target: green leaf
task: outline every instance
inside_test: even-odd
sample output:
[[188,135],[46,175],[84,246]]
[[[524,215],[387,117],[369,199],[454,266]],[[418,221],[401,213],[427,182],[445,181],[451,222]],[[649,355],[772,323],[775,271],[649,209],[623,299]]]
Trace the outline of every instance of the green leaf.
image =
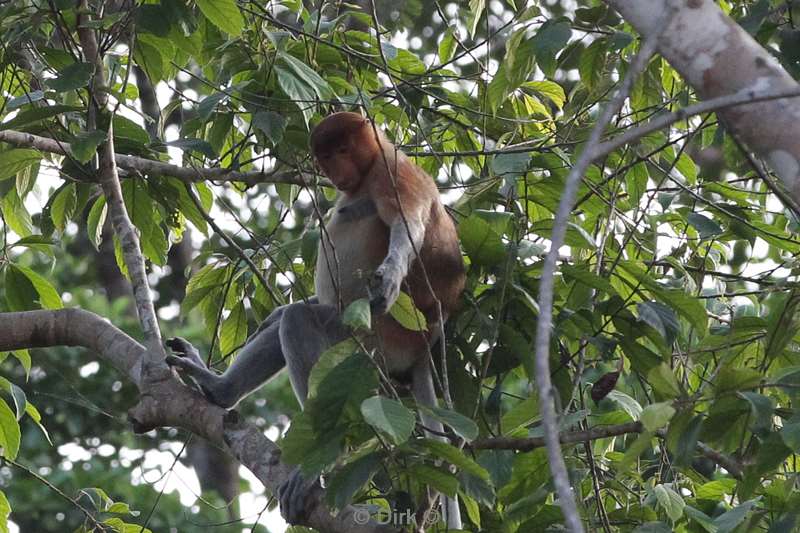
[[634,529],[632,533],[673,533],[674,530],[668,525],[662,522],[658,521],[651,521],[643,524]]
[[695,488],[695,498],[715,501],[720,501],[724,500],[726,496],[733,493],[737,485],[736,480],[729,478],[725,478],[708,482]]
[[453,27],[448,27],[443,37],[438,46],[438,54],[440,63],[444,64],[449,62],[453,56],[456,46],[456,42]]
[[485,0],[469,0],[469,14],[468,19],[469,23],[470,35],[474,38],[482,15],[485,8]]
[[276,65],[272,68],[277,76],[278,84],[285,94],[296,104],[303,114],[306,124],[310,122],[313,112],[308,102],[316,100],[315,92],[293,73],[279,65]]
[[639,435],[633,443],[629,446],[620,462],[619,461],[617,472],[622,473],[626,472],[628,469],[638,458],[646,450],[651,448],[651,441],[655,434],[645,431]]
[[360,298],[349,304],[342,314],[342,322],[346,325],[354,329],[371,329],[371,314],[369,301],[365,298]]
[[[703,303],[681,290],[670,290],[665,288],[653,279],[651,275],[636,263],[631,261],[620,261],[619,266],[634,277],[638,283],[643,286],[661,301],[672,308],[703,335],[707,332],[708,316]],[[624,282],[631,284],[629,280],[623,278]]]
[[642,414],[643,410],[639,402],[627,394],[617,390],[611,390],[605,398],[615,402],[630,416],[633,421],[639,420]]
[[639,319],[652,327],[661,334],[668,346],[671,346],[674,342],[680,329],[678,320],[671,308],[657,302],[642,302],[637,304],[637,308],[639,313]]
[[539,404],[537,395],[533,395],[520,402],[516,403],[503,415],[500,425],[504,435],[512,434],[518,429],[524,426],[528,426],[540,418],[538,408]]
[[282,141],[286,129],[287,121],[284,116],[272,111],[261,111],[254,114],[251,121],[252,125],[262,131],[275,146]]
[[102,234],[103,226],[105,222],[107,213],[107,204],[104,196],[100,195],[92,207],[87,217],[87,223],[86,225],[87,235],[95,250],[99,250],[99,246],[102,240]]
[[442,493],[451,497],[455,497],[459,484],[458,479],[450,473],[424,464],[417,464],[412,466],[409,470],[410,476],[419,483],[430,486]]
[[107,139],[106,131],[94,130],[89,132],[84,132],[78,133],[70,144],[71,151],[74,157],[81,163],[86,163],[91,160],[96,152],[98,147]]
[[665,511],[672,522],[676,522],[683,514],[685,503],[682,497],[670,487],[668,485],[660,484],[654,487],[654,493],[659,504]]
[[608,44],[606,39],[601,38],[594,41],[581,53],[578,64],[580,79],[589,90],[593,89],[599,84],[605,73],[605,63]]
[[547,80],[542,80],[540,81],[529,81],[522,84],[523,88],[531,90],[539,96],[547,98],[561,110],[566,102],[566,95],[563,88],[558,83]]
[[140,243],[142,251],[147,259],[160,266],[165,265],[167,252],[169,245],[165,233],[161,226],[161,217],[156,203],[147,192],[145,181],[140,179],[128,179],[122,183],[123,196],[130,219],[140,232]]
[[14,414],[6,402],[0,398],[0,446],[2,449],[0,455],[9,459],[14,460],[19,450],[21,436],[19,424]]
[[485,481],[490,481],[490,476],[488,471],[466,455],[462,450],[448,443],[442,441],[426,438],[414,444],[422,446],[438,457],[445,460],[459,469]]
[[457,412],[432,406],[430,407],[418,404],[419,409],[424,413],[436,419],[440,422],[450,427],[454,432],[467,441],[471,441],[478,437],[479,431],[477,424],[471,419]]
[[15,384],[8,382],[8,391],[12,398],[16,413],[16,418],[19,422],[26,412],[28,403],[27,398],[23,390]]
[[795,421],[797,422],[785,423],[779,433],[785,445],[794,452],[796,453],[800,452],[800,421]]
[[650,370],[647,375],[647,380],[653,388],[655,392],[659,393],[663,398],[675,398],[681,395],[681,390],[677,380],[671,368],[665,362]]
[[239,36],[244,28],[244,20],[236,4],[235,0],[197,0],[197,4],[204,16],[211,22],[221,30],[233,36]]
[[32,284],[23,273],[9,265],[4,268],[4,283],[5,301],[10,311],[25,311],[40,308],[35,304],[38,298],[38,294]]
[[15,357],[20,363],[23,367],[26,375],[26,379],[28,378],[31,370],[32,362],[30,354],[27,349],[18,349],[11,352],[11,355]]
[[42,417],[37,408],[32,404],[29,401],[26,406],[26,412],[29,416],[39,428],[42,432],[50,445],[52,446],[52,441],[46,429],[41,422]]
[[286,53],[278,53],[279,56],[288,67],[313,90],[320,99],[324,99],[331,96],[332,90],[326,81],[310,67],[298,59]]
[[492,170],[494,174],[500,177],[515,177],[523,175],[527,171],[530,160],[530,154],[520,152],[499,153],[492,158]]
[[348,339],[333,345],[324,351],[312,368],[308,381],[308,398],[315,396],[319,386],[329,373],[340,364],[350,357],[357,349],[357,342],[353,339]]
[[361,405],[361,412],[367,423],[389,435],[396,444],[400,444],[408,440],[414,428],[415,418],[413,413],[398,401],[378,396],[374,396],[363,401]]
[[756,504],[756,500],[749,500],[715,518],[713,522],[717,529],[717,533],[731,533],[741,523]]
[[745,398],[750,404],[753,417],[751,419],[753,431],[758,434],[764,434],[770,432],[773,426],[774,406],[772,399],[758,393],[746,391],[737,393],[739,396]]
[[[25,127],[68,112],[82,111],[84,109],[76,106],[58,105],[50,105],[39,108],[27,109],[19,112],[14,118],[6,122],[0,123],[0,130],[19,130]],[[32,153],[36,150],[30,150]]]
[[42,157],[41,153],[36,150],[30,149],[9,149],[11,150],[0,151],[0,180],[16,176],[17,173],[41,161]]
[[203,267],[190,278],[187,284],[186,295],[181,305],[183,313],[187,313],[213,292],[221,288],[226,284],[231,272],[231,267],[227,266],[222,267],[218,264],[212,263]]
[[56,229],[60,232],[64,232],[67,222],[74,216],[77,205],[77,193],[75,183],[66,183],[56,194],[51,203],[50,214],[51,218]]
[[413,331],[423,331],[427,330],[427,322],[425,316],[418,310],[410,296],[406,293],[401,291],[397,299],[388,312],[403,328]]
[[494,266],[502,262],[506,256],[505,247],[500,237],[487,222],[473,213],[470,217],[460,223],[458,229],[460,240],[467,254],[473,263],[485,266]]
[[694,212],[689,212],[686,217],[690,225],[696,229],[701,239],[707,239],[722,234],[723,230],[717,222],[702,214]]
[[172,141],[165,142],[166,145],[173,146],[185,151],[192,151],[200,153],[211,159],[215,159],[219,156],[209,142],[202,139],[192,138],[183,138]]
[[63,304],[60,295],[50,283],[49,281],[34,271],[27,267],[16,264],[11,266],[12,269],[15,269],[24,275],[30,282],[38,294],[38,299],[43,308],[48,309],[59,309],[63,308]]
[[667,448],[673,454],[675,464],[681,466],[690,464],[696,453],[697,442],[703,425],[703,415],[695,415],[691,409],[687,409],[674,415],[669,425],[667,433]]
[[554,74],[556,69],[555,55],[559,52],[566,46],[572,34],[572,32],[569,21],[564,18],[547,20],[537,31],[532,40],[532,44],[535,52],[538,63],[544,74],[551,78]]
[[382,465],[383,453],[379,452],[371,452],[348,463],[329,476],[326,488],[326,498],[334,508],[341,509],[352,502],[353,495],[369,482],[372,477]]
[[6,224],[18,235],[24,238],[32,235],[34,230],[31,217],[17,193],[16,189],[12,188],[4,197],[0,206]]
[[670,420],[675,413],[675,410],[669,402],[661,402],[660,403],[650,404],[643,409],[640,419],[646,430],[653,432],[665,426]]
[[94,72],[94,64],[83,62],[74,63],[60,70],[55,78],[45,80],[45,85],[57,92],[65,92],[81,88],[87,86]]
[[220,351],[223,356],[227,356],[242,346],[247,338],[247,323],[246,314],[243,302],[240,302],[233,308],[228,316],[224,321],[220,329]]
[[8,521],[12,510],[9,502],[5,494],[0,490],[0,533],[9,533]]

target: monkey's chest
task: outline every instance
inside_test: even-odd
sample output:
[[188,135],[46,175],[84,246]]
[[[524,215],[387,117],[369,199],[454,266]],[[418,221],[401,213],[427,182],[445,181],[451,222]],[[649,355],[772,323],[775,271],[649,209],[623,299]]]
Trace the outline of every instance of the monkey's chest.
[[344,307],[354,300],[367,297],[367,284],[369,277],[382,262],[388,250],[388,228],[375,213],[355,220],[339,214],[341,206],[337,205],[337,211],[321,233],[316,266],[315,289],[320,303]]

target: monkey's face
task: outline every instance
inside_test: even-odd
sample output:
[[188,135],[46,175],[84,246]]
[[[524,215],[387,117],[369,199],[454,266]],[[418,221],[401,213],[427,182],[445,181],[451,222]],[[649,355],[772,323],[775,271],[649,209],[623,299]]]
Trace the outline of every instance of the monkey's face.
[[348,145],[345,144],[330,151],[324,151],[316,154],[316,160],[323,173],[328,177],[336,188],[345,192],[351,192],[356,190],[360,186],[362,179],[362,174],[353,156],[352,151]]

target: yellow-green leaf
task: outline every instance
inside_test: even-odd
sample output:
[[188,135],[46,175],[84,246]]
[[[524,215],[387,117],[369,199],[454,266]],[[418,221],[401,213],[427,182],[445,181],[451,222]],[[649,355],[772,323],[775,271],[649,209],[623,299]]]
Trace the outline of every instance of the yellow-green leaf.
[[398,297],[395,303],[389,311],[391,316],[402,326],[407,329],[414,331],[423,331],[427,329],[427,322],[425,317],[416,307],[408,294],[401,292]]
[[233,36],[237,36],[241,34],[244,26],[244,21],[238,8],[234,0],[197,0],[197,4],[204,16],[211,22],[221,30]]

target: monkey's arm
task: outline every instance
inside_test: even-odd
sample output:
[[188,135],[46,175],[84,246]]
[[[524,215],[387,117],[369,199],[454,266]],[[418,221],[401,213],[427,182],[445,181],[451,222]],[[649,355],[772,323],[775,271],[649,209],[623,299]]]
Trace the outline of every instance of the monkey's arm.
[[389,225],[390,229],[389,245],[387,255],[380,266],[376,270],[369,284],[370,303],[373,311],[379,314],[384,314],[393,305],[399,294],[402,281],[406,276],[411,264],[421,249],[425,235],[425,221],[417,209],[397,213]]

